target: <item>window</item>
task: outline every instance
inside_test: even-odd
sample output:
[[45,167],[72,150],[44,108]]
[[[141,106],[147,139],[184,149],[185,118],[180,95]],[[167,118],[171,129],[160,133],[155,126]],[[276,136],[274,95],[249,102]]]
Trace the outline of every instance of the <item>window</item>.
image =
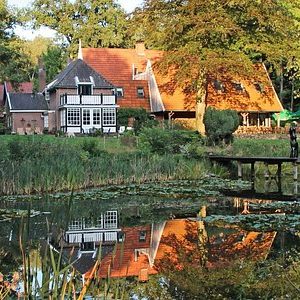
[[225,92],[225,88],[223,83],[219,80],[214,80],[213,85],[214,85],[214,89],[219,93],[221,93]]
[[103,124],[104,126],[111,125],[116,125],[116,109],[114,108],[103,108]]
[[65,110],[61,110],[60,113],[60,120],[61,122],[60,121],[61,126],[66,126],[65,114]]
[[90,109],[83,109],[83,125],[90,125]]
[[93,125],[101,125],[101,110],[99,109],[93,109]]
[[265,90],[264,85],[260,82],[258,82],[254,84],[257,91],[260,91],[258,92],[263,93]]
[[238,82],[234,82],[232,83],[234,88],[235,88],[236,91],[240,92],[244,92],[244,87],[242,83]]
[[80,125],[80,109],[78,108],[68,108],[67,113],[67,122],[68,126],[76,125]]
[[82,228],[82,220],[80,219],[76,219],[72,220],[69,224],[68,229],[71,230],[81,230]]
[[142,87],[138,87],[137,90],[137,96],[140,98],[144,98],[145,96],[144,92],[144,88]]
[[113,229],[117,228],[117,211],[107,211],[104,216],[104,225],[105,229]]
[[119,88],[116,88],[115,93],[119,99],[119,97],[124,97],[124,92],[122,87],[118,87]]
[[92,85],[90,84],[79,84],[78,87],[78,95],[92,95]]
[[103,228],[103,218],[101,214],[100,217],[99,216],[96,220],[96,226],[95,227],[99,228]]
[[146,231],[140,231],[139,234],[139,241],[141,242],[146,241]]

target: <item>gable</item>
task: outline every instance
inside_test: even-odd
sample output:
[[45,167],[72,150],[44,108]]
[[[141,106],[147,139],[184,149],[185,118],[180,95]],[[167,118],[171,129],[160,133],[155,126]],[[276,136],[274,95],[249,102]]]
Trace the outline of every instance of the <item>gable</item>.
[[64,70],[56,76],[52,82],[47,85],[47,89],[50,90],[58,88],[76,88],[80,82],[93,84],[94,88],[113,89],[114,87],[108,80],[96,71],[82,60],[78,58],[77,60],[70,62]]

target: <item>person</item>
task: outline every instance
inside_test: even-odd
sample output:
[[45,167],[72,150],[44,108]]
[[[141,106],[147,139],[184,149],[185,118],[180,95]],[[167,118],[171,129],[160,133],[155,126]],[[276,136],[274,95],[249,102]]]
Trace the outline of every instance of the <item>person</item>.
[[289,131],[290,137],[290,144],[291,148],[290,157],[293,158],[298,157],[298,145],[296,133],[297,123],[295,122],[293,122],[290,127]]

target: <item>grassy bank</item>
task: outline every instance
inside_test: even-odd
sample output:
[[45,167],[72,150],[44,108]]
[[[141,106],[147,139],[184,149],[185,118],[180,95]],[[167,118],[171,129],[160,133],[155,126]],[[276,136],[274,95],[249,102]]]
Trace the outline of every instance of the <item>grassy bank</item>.
[[138,151],[132,139],[110,138],[78,138],[70,139],[47,136],[13,136],[9,136],[1,140],[0,169],[0,194],[23,194],[53,192],[84,188],[110,184],[139,183],[143,182],[176,179],[193,179],[200,178],[210,171],[210,167],[207,161],[187,158],[180,154],[161,154]]
[[236,138],[232,145],[220,147],[210,147],[206,146],[205,140],[194,134],[183,131],[167,131],[157,129],[148,129],[137,137],[132,136],[114,137],[87,137],[65,138],[50,136],[2,136],[0,142],[0,194],[24,194],[53,192],[92,187],[110,184],[121,184],[174,179],[198,179],[209,173],[225,173],[224,169],[213,170],[211,165],[205,159],[208,153],[243,156],[289,156],[290,147],[288,139],[258,139]]

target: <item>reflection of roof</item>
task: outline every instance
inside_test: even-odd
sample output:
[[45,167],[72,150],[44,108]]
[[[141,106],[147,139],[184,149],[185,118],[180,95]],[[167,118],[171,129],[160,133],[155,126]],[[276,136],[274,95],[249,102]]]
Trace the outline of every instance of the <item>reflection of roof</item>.
[[[209,237],[209,256],[207,266],[210,267],[216,267],[234,260],[238,258],[241,259],[245,258],[250,259],[265,259],[268,255],[277,232],[267,232],[263,233],[257,232],[249,232],[242,230],[237,230],[236,232],[232,233],[224,231],[224,233]],[[198,228],[199,230],[199,222],[191,220],[180,219],[182,220],[173,220],[167,221],[162,235],[161,242],[159,246],[156,258],[156,265],[158,265],[166,259],[170,261],[174,264],[180,264],[178,254],[184,252],[188,256],[193,257],[193,261],[199,261],[201,257],[201,252],[198,247],[199,241]]]
[[53,81],[48,85],[48,89],[59,88],[57,87],[71,88],[75,88],[77,87],[75,78],[77,77],[79,82],[89,82],[93,83],[95,88],[113,88],[113,85],[82,60],[80,58],[69,63],[65,69],[55,77]]
[[44,110],[48,110],[48,106],[44,96],[40,93],[36,94],[28,93],[29,94],[23,93],[10,93],[9,96],[11,108],[11,110],[28,110],[32,111],[37,110],[39,111]]
[[[202,253],[199,246],[199,222],[194,220],[180,219],[166,221],[160,237],[159,234],[158,246],[154,262],[155,268],[150,264],[149,255],[151,251],[151,245],[156,236],[151,236],[152,229],[150,225],[135,227],[128,227],[121,229],[125,234],[125,239],[123,243],[116,244],[114,250],[106,254],[101,261],[101,266],[97,274],[100,278],[105,278],[109,271],[110,277],[118,277],[141,276],[144,272],[145,278],[152,274],[156,274],[162,265],[173,266],[181,266],[182,253],[193,263],[199,264]],[[209,250],[207,266],[213,268],[227,264],[237,259],[265,259],[269,253],[275,237],[276,232],[249,232],[242,230],[231,231],[225,230],[209,237]],[[146,239],[143,241],[139,241],[141,231],[146,232]],[[88,277],[92,270],[92,266],[84,276]]]
[[[127,227],[122,229],[125,235],[125,242],[116,244],[115,249],[110,253],[103,258],[101,262],[101,266],[97,274],[99,277],[104,278],[108,275],[108,272],[110,272],[110,277],[119,277],[140,276],[145,270],[148,275],[157,273],[154,269],[150,267],[147,251],[149,250],[151,237],[151,228],[150,224],[145,226],[133,227]],[[139,240],[141,230],[146,233],[146,238],[143,242]],[[84,275],[88,276],[91,269]]]

